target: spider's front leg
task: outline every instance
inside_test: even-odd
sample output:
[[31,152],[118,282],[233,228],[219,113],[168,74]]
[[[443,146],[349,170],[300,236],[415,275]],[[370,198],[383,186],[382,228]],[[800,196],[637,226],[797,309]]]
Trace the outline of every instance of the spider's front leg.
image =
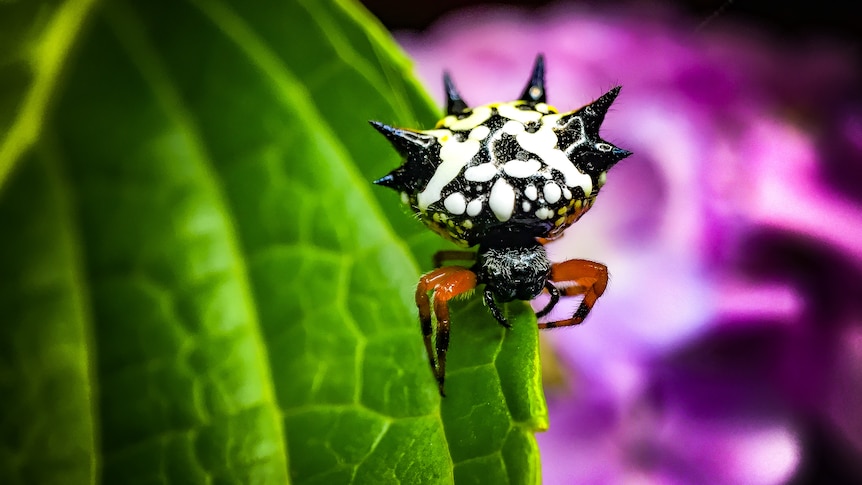
[[606,265],[590,261],[575,259],[552,265],[550,280],[556,283],[570,283],[565,286],[559,287],[550,282],[546,287],[551,294],[552,299],[544,309],[537,313],[538,318],[547,315],[553,308],[559,300],[559,294],[566,296],[574,296],[583,294],[584,298],[571,318],[563,320],[543,323],[538,324],[540,329],[576,325],[583,322],[600,296],[604,293],[608,282],[608,274]]
[[[448,302],[453,298],[475,288],[477,279],[475,272],[460,266],[449,266],[434,270],[422,276],[417,287],[415,297],[419,312],[420,322],[426,350],[432,370],[437,380],[441,396],[445,396],[444,387],[446,356],[449,343],[450,322]],[[432,304],[428,293],[433,291],[433,311],[437,321],[437,333],[436,342],[432,344]]]

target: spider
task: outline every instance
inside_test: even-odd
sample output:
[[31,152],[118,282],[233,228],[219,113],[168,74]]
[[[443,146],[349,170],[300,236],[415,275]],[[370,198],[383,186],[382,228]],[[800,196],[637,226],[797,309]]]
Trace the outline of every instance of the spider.
[[[569,318],[538,324],[541,329],[581,324],[605,290],[608,280],[607,266],[578,258],[552,264],[543,244],[558,237],[589,210],[606,179],[607,170],[631,153],[600,138],[598,132],[608,109],[620,91],[619,85],[579,110],[562,114],[546,103],[544,57],[540,54],[536,59],[529,82],[518,100],[469,108],[456,89],[448,73],[443,73],[447,115],[431,130],[414,130],[394,127],[375,121],[370,122],[405,159],[404,164],[373,183],[399,191],[402,200],[429,228],[461,247],[479,246],[476,252],[457,250],[440,251],[434,256],[435,269],[421,276],[415,294],[424,343],[441,396],[445,396],[444,383],[450,328],[449,301],[484,284],[483,300],[500,326],[511,327],[498,303],[533,299],[545,291],[551,296],[548,304],[535,315],[539,318],[548,316],[563,296],[584,295],[580,305]],[[442,266],[445,261],[467,261],[470,266]],[[436,316],[437,332],[433,339],[432,313]]]

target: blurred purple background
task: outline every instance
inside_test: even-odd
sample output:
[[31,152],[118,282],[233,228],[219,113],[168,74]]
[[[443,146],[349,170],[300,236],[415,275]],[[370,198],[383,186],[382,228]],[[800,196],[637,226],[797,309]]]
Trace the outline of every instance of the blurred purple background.
[[[545,484],[692,484],[862,483],[862,98],[858,39],[847,34],[853,21],[839,18],[832,27],[811,16],[812,32],[784,19],[779,33],[759,27],[752,15],[743,23],[733,4],[701,26],[705,17],[665,6],[587,7],[581,4],[556,4],[540,8],[478,7],[453,11],[423,31],[396,31],[428,89],[442,100],[441,73],[446,68],[469,104],[508,100],[521,93],[536,52],[546,55],[549,102],[564,112],[582,106],[618,83],[624,86],[603,127],[602,137],[635,153],[612,170],[594,209],[550,247],[552,259],[587,258],[605,263],[611,271],[611,285],[583,327],[546,332],[543,339],[552,350],[542,364],[557,377],[547,379],[551,429],[539,435]],[[420,26],[390,18],[391,27]],[[375,13],[386,10],[378,2],[368,2]]]

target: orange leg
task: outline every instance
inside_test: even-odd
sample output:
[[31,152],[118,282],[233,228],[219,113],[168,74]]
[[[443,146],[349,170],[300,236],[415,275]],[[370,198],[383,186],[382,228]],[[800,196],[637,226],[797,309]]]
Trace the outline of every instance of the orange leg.
[[[421,277],[415,294],[426,351],[428,355],[432,370],[438,382],[440,394],[444,396],[444,387],[446,354],[449,343],[450,321],[448,303],[451,299],[476,287],[476,274],[468,269],[460,266],[448,266],[431,271]],[[427,294],[433,291],[433,311],[437,319],[437,332],[436,345],[432,346],[432,333],[431,300]]]
[[[572,317],[564,320],[552,322],[540,323],[538,328],[553,328],[580,324],[587,316],[598,299],[605,291],[608,281],[607,267],[599,263],[585,260],[569,260],[562,263],[554,264],[551,270],[551,281],[559,283],[568,282],[573,284],[560,288],[553,287],[561,294],[567,296],[584,295],[582,302]],[[549,313],[558,300],[554,290],[546,286],[552,297],[551,302],[541,311],[537,315],[541,317]]]

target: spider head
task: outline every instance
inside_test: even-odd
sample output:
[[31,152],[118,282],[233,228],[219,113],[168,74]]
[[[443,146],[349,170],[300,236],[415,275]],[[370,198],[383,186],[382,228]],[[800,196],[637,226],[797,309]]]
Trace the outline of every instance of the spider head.
[[481,245],[477,257],[476,271],[479,283],[484,283],[503,302],[518,300],[530,300],[536,297],[543,289],[550,275],[551,265],[544,248],[532,237],[523,238],[519,237],[517,241],[505,240]]

